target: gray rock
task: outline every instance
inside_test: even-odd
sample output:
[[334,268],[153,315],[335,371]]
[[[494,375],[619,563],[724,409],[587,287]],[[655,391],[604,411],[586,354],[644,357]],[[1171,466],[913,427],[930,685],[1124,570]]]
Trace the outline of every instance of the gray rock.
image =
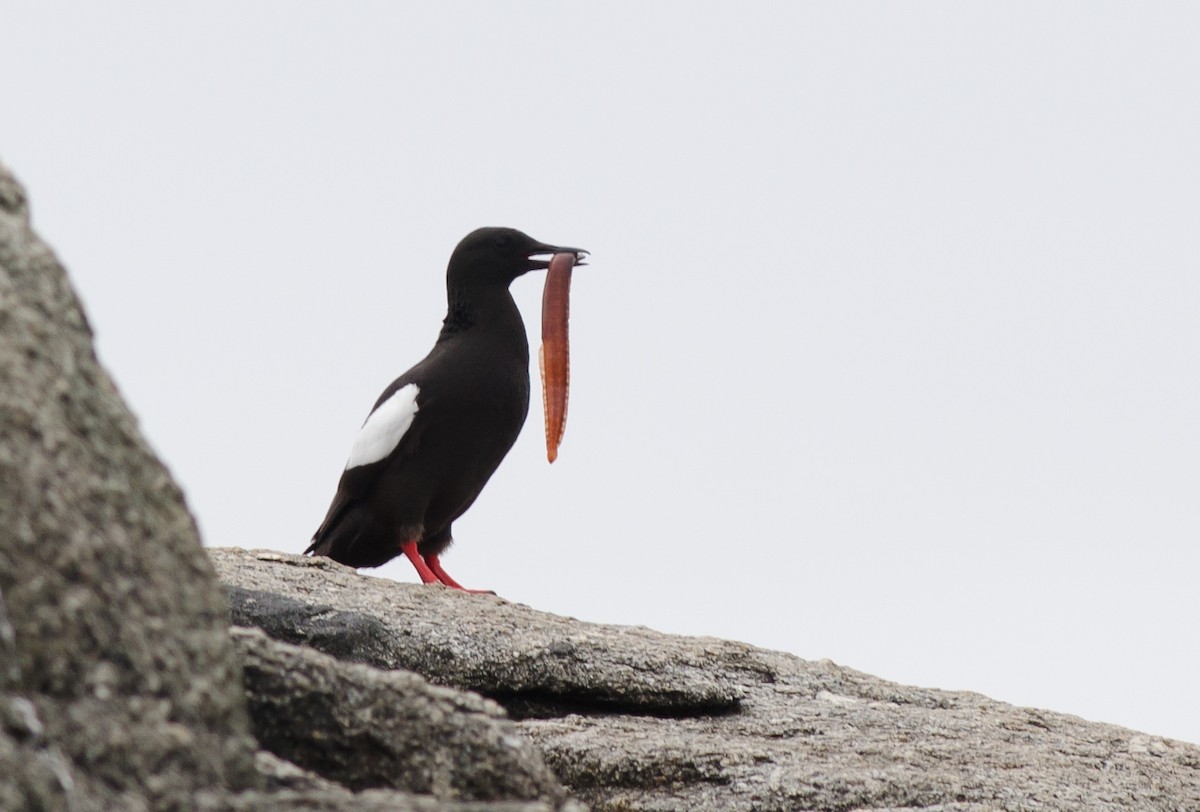
[[0,806],[0,810],[42,809],[49,810],[67,810],[74,793],[75,780],[71,766],[61,752],[46,741],[44,727],[32,702],[21,696],[10,694],[0,694]]
[[0,166],[0,593],[2,597],[0,693],[30,702],[48,745],[35,760],[60,752],[72,781],[29,784],[24,791],[31,807],[57,808],[68,801],[72,807],[185,808],[195,788],[252,788],[258,781],[237,667],[227,632],[227,607],[180,491],[142,438],[135,421],[94,355],[89,328],[75,293],[53,252],[31,231],[24,192],[8,172]]
[[567,795],[535,747],[522,737],[497,705],[477,695],[432,685],[412,672],[384,671],[359,664],[345,663],[311,649],[274,641],[258,630],[234,629],[233,638],[242,658],[251,715],[257,740],[274,754],[351,789],[392,788],[449,799],[478,800],[547,800],[560,804]]
[[[209,551],[230,592],[232,617],[236,623],[257,626],[278,639],[308,645],[340,658],[387,668],[403,668],[421,673],[439,684],[473,690],[497,700],[517,716],[559,715],[568,708],[612,713],[625,710],[667,716],[736,711],[746,683],[757,669],[749,646],[710,639],[701,647],[683,638],[668,638],[644,628],[600,627],[530,610],[491,595],[474,595],[365,578],[327,558],[307,558],[264,551],[254,552],[251,564],[245,551],[213,549]],[[539,619],[537,624],[527,625],[531,615]]]
[[256,763],[260,772],[267,777],[267,792],[253,792],[204,798],[198,804],[197,809],[206,812],[261,812],[303,810],[318,812],[368,812],[380,811],[401,812],[408,810],[424,812],[586,812],[586,808],[574,801],[568,801],[557,808],[549,802],[468,802],[439,800],[431,797],[396,791],[370,790],[354,793],[265,751],[256,754]]
[[591,624],[545,614],[491,597],[361,576],[332,562],[270,552],[210,550],[219,573],[235,600],[234,615],[278,635],[311,642],[346,659],[409,667],[435,682],[468,686],[537,711],[519,723],[570,790],[598,810],[874,810],[921,808],[933,810],[1200,810],[1200,747],[1058,713],[1015,707],[982,696],[899,685],[835,665],[717,640],[664,635],[647,630]]
[[[199,799],[194,809],[198,812],[556,812],[553,806],[544,802],[466,802],[441,801],[428,796],[421,796],[392,791],[374,790],[355,793],[343,789],[323,792],[307,791],[248,792],[231,797],[227,796]],[[586,808],[576,802],[569,802],[557,812],[586,812]]]
[[264,776],[266,789],[273,792],[280,790],[334,792],[345,789],[336,783],[298,766],[266,750],[257,752],[255,759],[255,765],[260,775]]

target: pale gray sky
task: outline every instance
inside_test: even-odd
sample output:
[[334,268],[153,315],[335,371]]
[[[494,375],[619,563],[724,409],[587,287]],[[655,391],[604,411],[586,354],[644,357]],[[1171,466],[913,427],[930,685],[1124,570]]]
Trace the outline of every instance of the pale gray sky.
[[[654,4],[315,3],[73,4],[5,2],[0,156],[30,188],[35,224],[68,265],[97,331],[101,355],[185,490],[208,543],[302,551],[325,511],[356,430],[382,387],[429,350],[444,312],[443,270],[454,243],[477,225],[507,225],[594,253],[573,281],[571,418],[557,464],[545,463],[539,393],[523,436],[477,504],[459,523],[446,566],[459,581],[553,613],[735,639],[834,661],[906,683],[965,690],[1199,742],[1200,617],[1200,262],[1200,7],[1190,3]],[[514,285],[536,347],[542,275]],[[403,561],[378,572],[415,581]]]

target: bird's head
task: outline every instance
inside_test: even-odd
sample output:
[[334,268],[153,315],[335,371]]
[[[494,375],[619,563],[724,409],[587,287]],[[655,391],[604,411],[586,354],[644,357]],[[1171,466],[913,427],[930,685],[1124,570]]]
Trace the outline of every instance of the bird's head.
[[551,256],[558,253],[574,253],[579,266],[588,252],[578,248],[558,246],[542,243],[515,229],[509,228],[488,227],[475,230],[462,239],[453,252],[448,266],[448,279],[460,285],[507,285],[520,276],[532,270],[547,269]]

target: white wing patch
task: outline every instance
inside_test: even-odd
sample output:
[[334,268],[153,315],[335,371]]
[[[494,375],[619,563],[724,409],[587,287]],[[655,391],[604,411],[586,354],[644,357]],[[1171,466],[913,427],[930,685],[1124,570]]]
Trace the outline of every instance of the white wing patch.
[[419,390],[416,384],[410,383],[400,388],[370,414],[357,435],[346,465],[346,470],[382,460],[394,450],[411,425],[418,410],[417,397]]

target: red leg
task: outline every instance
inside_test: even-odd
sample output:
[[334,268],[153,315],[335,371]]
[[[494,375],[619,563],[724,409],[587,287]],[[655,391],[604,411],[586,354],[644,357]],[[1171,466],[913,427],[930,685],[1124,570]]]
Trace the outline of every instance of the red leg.
[[443,582],[422,559],[417,548],[418,542],[414,540],[401,543],[401,551],[405,554],[416,569],[423,583],[427,584],[432,583],[439,583]]
[[424,557],[428,567],[440,582],[450,587],[474,594],[496,594],[492,591],[488,590],[469,590],[464,588],[457,582],[442,568],[439,558],[437,554],[429,554]]

